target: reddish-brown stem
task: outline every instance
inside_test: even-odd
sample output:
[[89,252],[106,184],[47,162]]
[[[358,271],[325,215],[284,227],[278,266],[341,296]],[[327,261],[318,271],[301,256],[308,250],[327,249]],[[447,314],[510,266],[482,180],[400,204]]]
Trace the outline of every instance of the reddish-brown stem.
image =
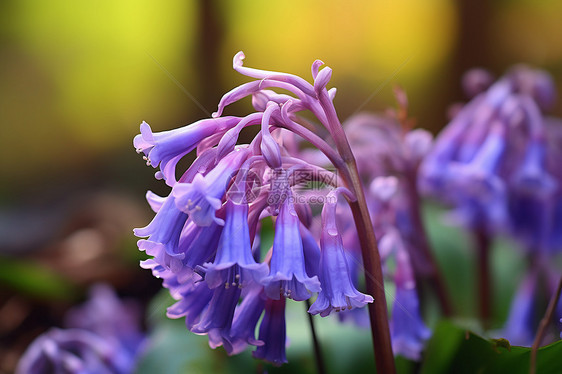
[[359,179],[355,162],[349,165],[351,177],[351,181],[357,200],[350,203],[361,247],[365,275],[366,289],[367,293],[373,296],[374,302],[368,305],[369,313],[376,365],[377,373],[386,373],[391,374],[395,373],[395,366],[391,343],[388,319],[388,314],[387,307],[380,256],[369,212],[366,203],[362,187]]
[[[428,278],[430,284],[436,294],[442,311],[445,316],[450,317],[453,313],[453,309],[442,273],[433,254],[422,219],[421,210],[421,201],[417,187],[417,171],[412,171],[407,177],[407,181],[408,195],[411,199],[410,203],[413,223],[417,237],[415,238],[418,245],[415,249],[420,251],[424,259],[424,262],[413,261],[414,270],[418,279]],[[420,269],[421,266],[430,267],[428,272],[424,269]],[[411,258],[415,258],[415,254],[411,253]]]
[[542,343],[546,329],[553,317],[554,312],[559,301],[562,290],[562,276],[559,281],[557,289],[551,298],[548,306],[544,316],[540,322],[537,332],[536,336],[531,349],[530,363],[530,367],[529,374],[535,374],[536,370],[536,362],[538,350]]
[[491,321],[491,303],[492,285],[490,271],[490,238],[488,234],[485,230],[480,228],[475,230],[475,236],[477,256],[477,268],[478,273],[477,282],[478,282],[477,289],[479,301],[479,315],[484,328],[488,329]]
[[343,174],[342,178],[347,187],[355,194],[357,200],[349,203],[352,211],[361,249],[365,275],[366,289],[367,293],[373,296],[374,302],[368,306],[377,374],[396,374],[394,358],[391,343],[388,319],[388,315],[380,255],[365,197],[354,155],[326,90],[325,89],[318,94],[318,98],[327,118],[327,125],[338,151],[346,166],[343,170],[338,169]]

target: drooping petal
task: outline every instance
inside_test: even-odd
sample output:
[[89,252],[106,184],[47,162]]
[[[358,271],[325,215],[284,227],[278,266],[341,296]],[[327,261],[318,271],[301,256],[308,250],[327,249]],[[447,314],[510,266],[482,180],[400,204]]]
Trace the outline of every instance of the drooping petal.
[[392,345],[395,354],[399,354],[411,360],[419,360],[426,340],[431,336],[431,332],[424,324],[419,313],[419,303],[415,289],[408,289],[397,286],[390,325]]
[[184,156],[193,150],[197,144],[207,137],[220,132],[223,132],[237,124],[241,118],[233,117],[226,117],[218,119],[205,119],[177,129],[157,133],[153,133],[149,125],[145,121],[140,125],[141,133],[134,138],[133,144],[139,153],[143,152],[146,156],[148,164],[154,167],[160,166],[164,178],[171,186],[175,181],[175,167],[178,161]]
[[270,265],[270,275],[262,280],[267,296],[277,300],[281,297],[291,298],[297,301],[301,301],[310,298],[312,292],[316,292],[320,291],[320,283],[316,276],[310,277],[306,274],[302,240],[299,229],[300,223],[291,198],[289,196],[282,205],[276,221],[272,257]]
[[264,342],[255,338],[255,329],[265,307],[266,298],[263,292],[263,287],[257,285],[250,288],[250,291],[246,293],[240,305],[237,306],[234,316],[231,328],[228,334],[229,345],[231,350],[226,353],[233,354],[237,354],[243,351],[248,345],[261,346]]
[[362,307],[368,303],[374,302],[371,296],[360,293],[353,285],[343,246],[342,238],[337,228],[335,215],[337,202],[325,204],[322,214],[323,226],[321,237],[320,279],[322,288],[316,300],[309,309],[309,313],[314,314],[319,314],[324,317],[328,315],[334,310],[338,312],[345,310]]
[[395,354],[399,354],[411,360],[419,360],[426,340],[431,336],[431,332],[424,324],[420,314],[419,302],[416,290],[413,269],[407,252],[403,246],[399,245],[396,252],[396,271],[394,277],[396,288],[396,292],[394,301],[390,326],[391,338],[393,350]]
[[198,173],[191,183],[178,183],[174,186],[173,193],[178,209],[188,214],[195,223],[200,226],[209,226],[213,222],[220,224],[225,223],[215,216],[215,212],[222,206],[221,200],[225,193],[229,182],[234,173],[236,173],[249,154],[249,150],[244,148],[238,148],[226,156],[210,171],[204,176]]
[[223,227],[215,222],[212,223],[208,226],[199,226],[192,221],[189,220],[180,239],[177,251],[184,254],[183,264],[190,268],[194,269],[211,260],[215,256]]
[[207,285],[204,282],[201,281],[197,282],[190,282],[186,288],[178,295],[179,299],[178,301],[167,309],[167,317],[175,319],[185,317],[186,326],[190,331],[200,321],[202,312],[207,308],[213,296],[213,291],[209,289]]
[[248,222],[248,208],[247,204],[238,204],[228,199],[226,206],[226,216],[225,225],[222,231],[215,259],[213,263],[203,265],[206,269],[205,279],[210,288],[222,286],[229,287],[241,287],[245,285],[249,282],[260,282],[263,277],[267,276],[268,270],[267,264],[261,263],[257,263],[252,256],[252,251],[250,233]]
[[174,197],[170,194],[165,200],[153,219],[150,224],[143,228],[134,229],[134,232],[137,237],[148,237],[147,239],[139,240],[138,245],[139,249],[156,258],[156,262],[162,266],[169,268],[175,260],[177,262],[183,259],[184,255],[178,251],[178,244],[182,230],[188,218],[186,214],[177,209]]
[[300,229],[302,238],[304,259],[305,259],[305,267],[306,273],[310,276],[318,276],[320,272],[319,271],[321,259],[321,254],[320,249],[314,237],[311,232],[302,225],[301,225]]
[[532,271],[524,278],[520,285],[512,302],[508,319],[503,329],[503,335],[512,345],[531,346],[533,343],[540,318],[536,303],[538,294],[537,279],[538,275],[536,271]]
[[286,348],[286,333],[285,310],[285,297],[278,300],[274,300],[268,299],[265,304],[265,314],[260,326],[259,334],[259,338],[264,344],[258,347],[253,353],[254,357],[270,362],[277,366],[287,362],[285,350]]
[[[241,294],[241,290],[237,287],[218,287],[212,290],[212,297],[207,307],[200,316],[200,320],[191,329],[191,331],[198,334],[205,334],[209,333],[213,330],[221,335],[228,332],[231,326],[235,310]],[[212,349],[219,345],[213,344],[214,343],[220,344],[216,338],[210,341]]]

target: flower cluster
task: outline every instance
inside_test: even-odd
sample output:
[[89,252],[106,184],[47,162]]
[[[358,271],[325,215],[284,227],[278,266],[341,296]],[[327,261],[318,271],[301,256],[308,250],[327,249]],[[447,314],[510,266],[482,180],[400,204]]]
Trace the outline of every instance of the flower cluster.
[[505,335],[513,344],[528,345],[532,343],[540,317],[538,313],[538,298],[553,295],[559,274],[551,265],[550,257],[562,248],[562,173],[557,163],[562,155],[562,124],[560,120],[548,117],[544,113],[553,103],[556,95],[554,83],[548,73],[523,66],[516,66],[495,82],[491,74],[481,69],[472,70],[465,75],[463,83],[466,92],[471,99],[466,105],[454,108],[452,120],[438,137],[435,146],[423,162],[421,186],[429,194],[445,201],[453,207],[452,220],[489,239],[497,235],[505,235],[519,243],[529,258],[529,271],[516,293],[505,329]]
[[[255,357],[277,364],[286,363],[285,299],[302,301],[318,295],[308,312],[328,316],[331,312],[359,308],[374,301],[372,297],[359,292],[354,284],[340,231],[336,224],[337,197],[342,194],[352,202],[355,194],[339,185],[340,175],[332,168],[324,168],[301,157],[290,137],[297,136],[312,144],[337,168],[344,163],[333,147],[343,135],[332,102],[336,89],[326,89],[332,70],[316,60],[312,65],[313,85],[294,75],[259,70],[242,66],[244,55],[240,52],[233,59],[235,71],[257,80],[239,86],[224,95],[213,118],[205,119],[179,129],[154,134],[144,121],[133,143],[139,153],[144,153],[147,164],[159,169],[155,175],[171,187],[170,195],[161,197],[149,192],[146,198],[156,214],[149,226],[135,230],[139,248],[152,257],[141,264],[151,270],[178,301],[167,310],[170,318],[185,318],[187,328],[195,333],[208,335],[210,347],[223,346],[229,355],[239,353],[249,345],[256,347],[253,353]],[[311,208],[307,201],[306,185],[314,181],[330,190],[320,201],[324,202],[319,246],[310,229]],[[250,95],[256,112],[243,117],[221,116],[226,106]],[[270,217],[276,222],[272,248],[260,248],[260,221]],[[326,141],[297,113],[304,110],[312,111],[331,139]],[[241,130],[252,125],[259,125],[259,132],[249,144],[237,145]],[[178,176],[177,163],[183,157],[195,149],[197,157],[188,169]],[[277,93],[269,88],[287,90],[291,95]],[[262,314],[258,337],[254,332]]]
[[[391,266],[384,266],[386,276],[394,283],[395,289],[390,326],[393,352],[413,360],[419,360],[425,342],[432,334],[422,321],[416,287],[416,280],[432,275],[434,271],[432,259],[427,257],[429,249],[423,239],[425,234],[418,220],[419,198],[417,190],[418,167],[432,145],[432,135],[423,129],[412,129],[412,121],[407,118],[407,99],[405,93],[397,87],[395,93],[399,107],[382,115],[360,114],[350,118],[345,124],[349,136],[350,144],[357,158],[359,171],[367,188],[366,195],[374,230],[378,238],[383,262],[394,262],[394,272],[390,271]],[[349,246],[359,251],[356,235],[351,230],[346,236],[350,242]]]
[[485,230],[489,234],[508,232],[520,239],[529,248],[546,250],[561,246],[560,236],[555,226],[560,214],[555,207],[562,203],[559,185],[562,176],[556,166],[556,159],[560,151],[557,141],[560,131],[551,119],[544,116],[542,112],[552,104],[555,96],[554,84],[547,73],[518,65],[494,83],[489,73],[479,70],[467,72],[464,82],[465,90],[474,97],[464,107],[457,109],[453,119],[437,139],[435,146],[422,165],[422,186],[426,192],[446,200],[456,209],[452,216],[458,222],[468,227]]
[[92,288],[90,299],[83,305],[69,311],[66,316],[66,329],[54,328],[39,336],[28,348],[20,360],[16,372],[21,374],[60,373],[83,373],[87,374],[102,373],[114,373],[125,374],[134,372],[136,362],[145,344],[145,338],[140,329],[140,317],[135,305],[126,304],[119,300],[110,287],[103,285],[97,285]]
[[[419,202],[417,191],[417,173],[420,163],[432,146],[432,135],[423,129],[411,129],[412,122],[407,119],[407,101],[405,93],[397,88],[395,92],[399,106],[398,110],[379,115],[363,113],[352,117],[344,123],[353,152],[357,160],[358,168],[364,185],[369,186],[365,191],[374,231],[379,239],[382,261],[391,263],[393,259],[396,266],[394,271],[390,270],[391,266],[384,266],[386,278],[395,285],[390,328],[393,352],[413,360],[419,360],[426,340],[430,337],[431,333],[422,321],[416,287],[416,278],[422,278],[433,273],[435,265],[427,257],[429,248],[423,248],[424,228],[416,224],[417,206]],[[338,218],[351,268],[352,278],[357,281],[361,269],[359,260],[361,252],[356,232],[353,226],[350,211],[342,207],[338,212]],[[350,319],[363,327],[367,322],[366,315],[357,310],[339,314],[342,319]],[[305,154],[309,160],[320,159],[317,151]]]

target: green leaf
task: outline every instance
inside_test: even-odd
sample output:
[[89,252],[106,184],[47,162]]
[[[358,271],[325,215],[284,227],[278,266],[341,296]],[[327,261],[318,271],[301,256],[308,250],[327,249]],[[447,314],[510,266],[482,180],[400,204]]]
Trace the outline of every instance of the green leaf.
[[[446,209],[435,204],[427,203],[423,206],[424,222],[438,264],[442,272],[457,315],[464,318],[473,318],[477,317],[478,296],[475,288],[478,272],[475,259],[476,253],[473,249],[473,239],[467,231],[461,228],[450,225],[446,220]],[[491,286],[492,296],[493,327],[501,327],[506,319],[513,296],[524,274],[525,260],[520,250],[515,243],[502,239],[496,239],[493,244],[490,256],[492,282]]]
[[76,288],[67,280],[50,269],[33,262],[14,259],[6,257],[0,257],[0,284],[6,286],[15,290],[19,293],[27,295],[35,298],[47,300],[66,300],[73,299],[77,292]]
[[[526,347],[508,346],[506,339],[494,340],[488,340],[456,325],[448,321],[443,321],[437,325],[426,350],[421,372],[422,374],[457,373],[479,373],[483,374],[502,373],[516,374],[529,372],[530,358],[530,348]],[[562,373],[562,362],[559,358],[562,354],[562,340],[540,349],[537,356],[537,373]]]

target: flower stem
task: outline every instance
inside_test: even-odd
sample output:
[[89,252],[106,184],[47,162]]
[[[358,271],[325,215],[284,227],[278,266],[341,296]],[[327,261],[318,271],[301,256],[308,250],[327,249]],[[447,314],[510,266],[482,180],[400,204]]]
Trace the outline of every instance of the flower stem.
[[[417,237],[415,239],[418,244],[418,247],[424,259],[424,263],[430,267],[429,272],[426,276],[421,270],[418,261],[414,261],[414,270],[419,278],[427,277],[437,296],[442,312],[446,317],[450,317],[453,313],[453,307],[445,283],[442,273],[433,254],[423,222],[421,212],[421,201],[417,187],[417,171],[413,171],[407,178],[408,195],[411,200],[411,210],[413,223]],[[415,254],[410,253],[411,257],[416,258]]]
[[489,328],[491,316],[491,299],[492,287],[490,271],[490,238],[485,229],[479,228],[475,230],[475,236],[477,255],[478,283],[479,311],[479,315],[484,328]]
[[309,300],[307,300],[305,305],[306,309],[306,313],[308,316],[309,324],[311,332],[313,343],[314,354],[317,367],[318,374],[325,374],[326,372],[324,363],[323,356],[319,341],[317,336],[315,327],[313,317],[308,311],[311,305]]
[[367,293],[373,296],[374,302],[368,305],[377,373],[391,374],[395,373],[395,366],[393,353],[391,343],[388,319],[388,313],[383,278],[380,256],[369,212],[367,207],[363,190],[359,178],[354,159],[349,165],[351,177],[351,181],[357,200],[350,203],[361,247],[365,275],[366,289]]
[[553,317],[554,312],[559,301],[562,290],[562,276],[559,281],[558,286],[556,292],[552,296],[544,316],[540,322],[537,332],[536,336],[531,349],[530,363],[530,367],[529,374],[535,374],[536,370],[536,362],[538,350],[541,345],[547,327]]
[[338,169],[341,173],[346,187],[354,193],[357,200],[349,202],[352,212],[361,248],[367,293],[374,297],[374,302],[368,306],[377,374],[392,374],[396,373],[394,358],[391,343],[388,319],[388,314],[380,256],[362,185],[357,168],[356,161],[346,136],[333,105],[325,89],[319,93],[318,99],[326,116],[327,126],[333,139],[339,154],[347,167]]

